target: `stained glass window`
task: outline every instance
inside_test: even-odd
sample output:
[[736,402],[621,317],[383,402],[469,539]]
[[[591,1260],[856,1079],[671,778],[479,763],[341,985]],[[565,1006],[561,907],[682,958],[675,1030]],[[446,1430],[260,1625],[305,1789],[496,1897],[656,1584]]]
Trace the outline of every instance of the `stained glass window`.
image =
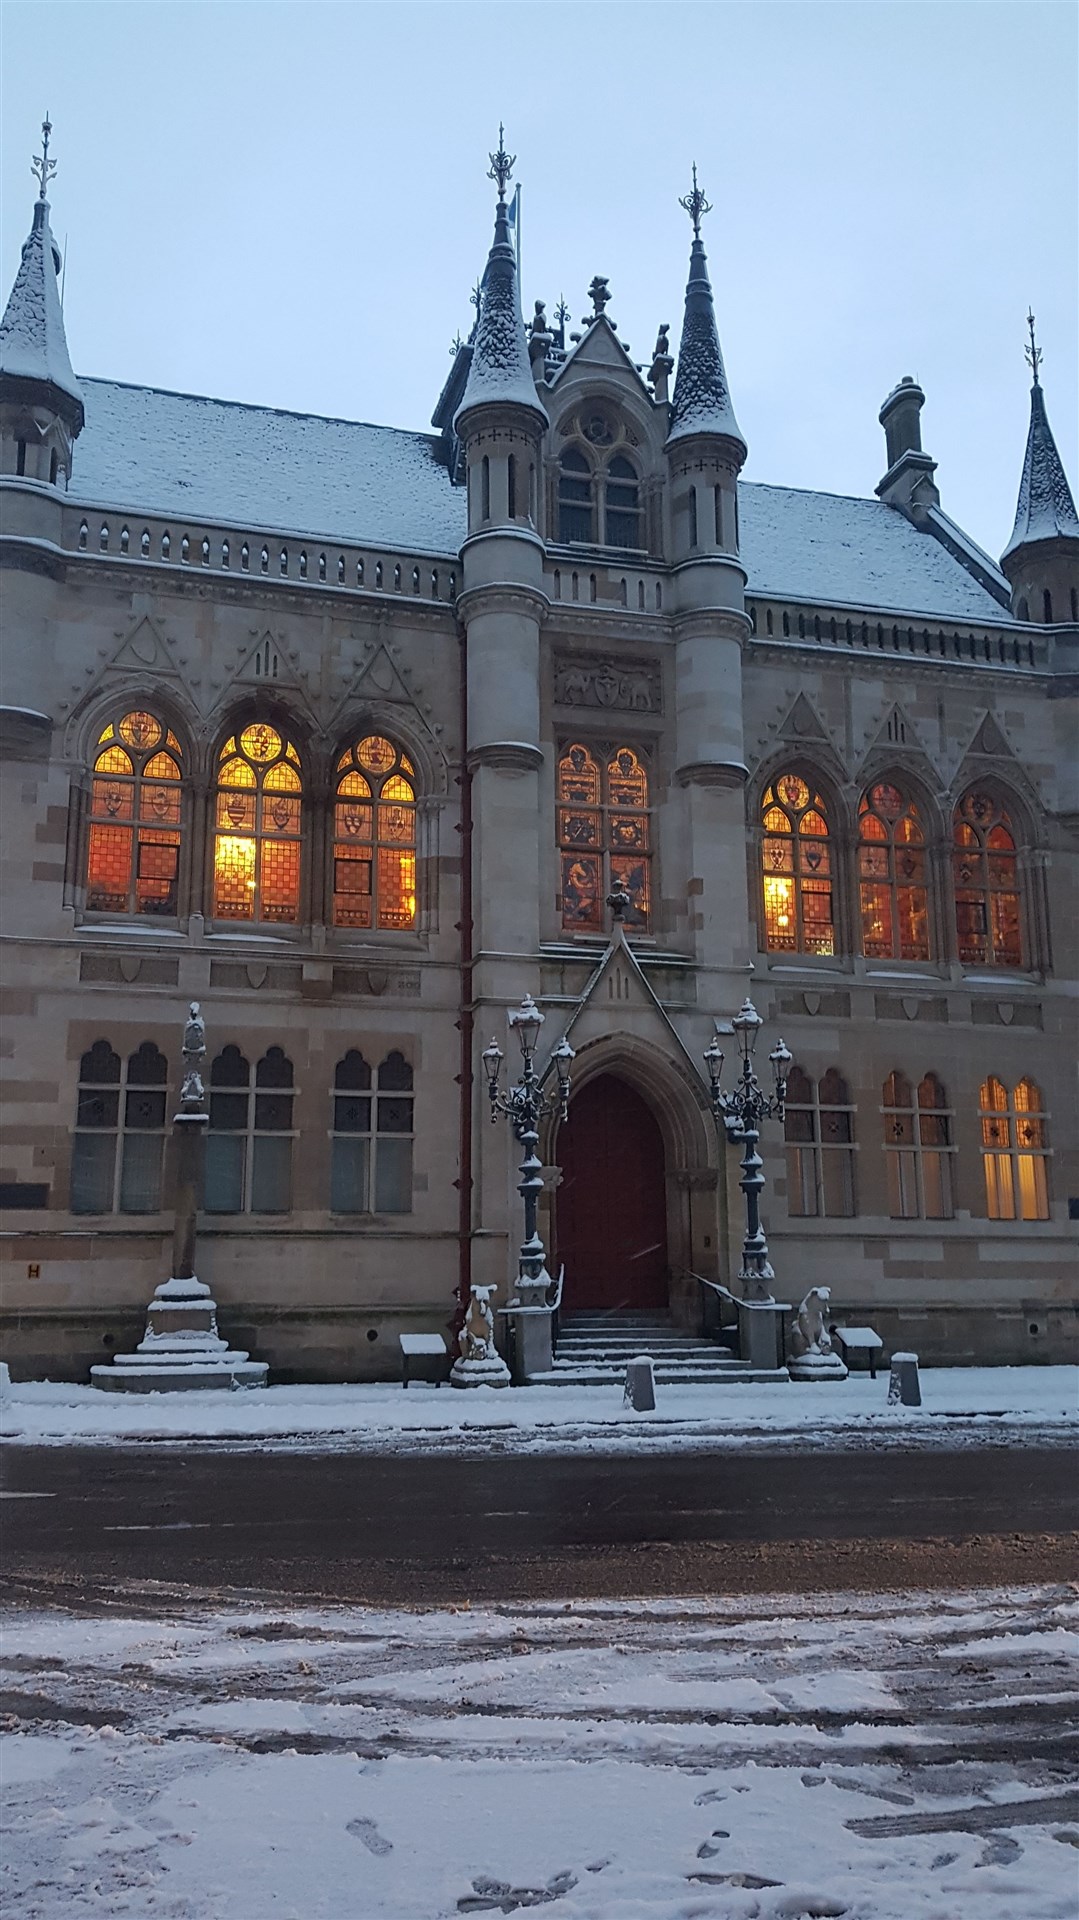
[[636,751],[623,745],[599,757],[579,742],[564,751],[558,767],[558,834],[561,864],[561,905],[563,926],[568,930],[597,932],[603,929],[606,895],[618,885],[625,889],[631,901],[625,924],[641,932],[649,927],[651,908],[651,844],[648,772]]
[[374,1074],[361,1053],[353,1048],[338,1064],[334,1076],[330,1207],[336,1213],[402,1213],[412,1211],[413,1070],[400,1052],[390,1052]]
[[1011,1092],[993,1075],[982,1084],[980,1095],[980,1117],[987,1216],[991,1219],[1045,1219],[1049,1218],[1047,1116],[1038,1086],[1026,1077]]
[[154,1044],[147,1040],[123,1062],[106,1040],[98,1040],[81,1058],[72,1159],[70,1204],[73,1213],[152,1213],[160,1210],[164,1140],[167,1120],[167,1060]]
[[763,802],[762,878],[764,909],[764,945],[768,951],[787,951],[829,955],[834,953],[832,853],[825,802],[797,773],[785,772],[767,789]]
[[952,1116],[942,1084],[935,1074],[925,1074],[915,1094],[910,1082],[902,1073],[892,1072],[883,1085],[882,1112],[890,1213],[893,1218],[951,1218],[953,1211],[951,1182]]
[[334,925],[356,928],[408,929],[416,925],[416,778],[413,763],[389,739],[376,735],[362,739],[341,756],[337,764],[333,860]]
[[91,787],[87,855],[87,907],[94,912],[172,916],[177,914],[181,813],[182,752],[177,738],[153,714],[136,709],[105,729],[98,740]]
[[816,1084],[802,1069],[794,1067],[788,1075],[785,1126],[788,1181],[788,1214],[793,1217],[850,1217],[855,1214],[854,1147],[854,1107],[846,1082],[836,1069],[829,1069]]
[[219,757],[216,803],[214,872],[214,914],[217,919],[293,923],[300,918],[301,807],[302,785],[299,757],[294,746],[266,722],[252,724],[226,742]]
[[250,1064],[237,1046],[228,1044],[213,1061],[210,1073],[209,1125],[206,1149],[204,1205],[207,1212],[287,1213],[291,1208],[291,1179],[294,1085],[293,1066],[280,1047],[270,1047],[256,1066],[252,1088]]
[[953,873],[958,952],[961,963],[979,966],[1020,966],[1022,962],[1021,914],[1016,838],[1009,814],[993,794],[973,788],[962,797],[953,819]]
[[890,783],[876,783],[862,798],[859,810],[859,876],[863,953],[868,957],[926,961],[930,956],[928,903],[924,834],[915,802]]

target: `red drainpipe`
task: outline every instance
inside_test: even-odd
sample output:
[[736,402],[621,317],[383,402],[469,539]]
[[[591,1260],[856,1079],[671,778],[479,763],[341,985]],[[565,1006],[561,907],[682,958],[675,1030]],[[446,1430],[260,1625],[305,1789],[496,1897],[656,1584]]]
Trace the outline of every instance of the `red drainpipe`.
[[463,1324],[471,1287],[473,1156],[473,1045],[474,1023],[473,994],[473,911],[471,774],[467,761],[468,688],[467,633],[464,622],[458,624],[460,657],[460,882],[460,1006],[457,1024],[460,1036],[459,1091],[458,1268],[455,1308],[450,1329],[456,1336]]

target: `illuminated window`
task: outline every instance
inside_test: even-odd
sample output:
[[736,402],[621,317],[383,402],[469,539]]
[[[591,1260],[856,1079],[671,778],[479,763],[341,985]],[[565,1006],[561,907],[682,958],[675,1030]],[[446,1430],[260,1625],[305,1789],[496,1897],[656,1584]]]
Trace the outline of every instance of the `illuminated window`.
[[416,812],[415,771],[411,761],[383,736],[368,736],[343,754],[337,763],[334,840],[334,925],[355,928],[407,929],[416,925]]
[[795,1217],[851,1217],[856,1213],[854,1175],[854,1108],[846,1081],[832,1068],[816,1084],[797,1066],[789,1072],[785,1110],[785,1133],[788,1180],[788,1215]]
[[351,1049],[338,1064],[334,1075],[330,1211],[337,1213],[406,1213],[412,1209],[413,1070],[398,1051],[391,1052],[374,1074],[361,1053]]
[[625,924],[641,932],[649,926],[651,902],[651,866],[648,774],[636,752],[623,745],[599,758],[578,742],[564,752],[558,768],[558,833],[560,850],[562,921],[566,930],[602,931],[606,895],[619,885],[631,896]]
[[181,808],[182,753],[178,740],[152,713],[133,710],[101,734],[95,755],[90,800],[87,860],[87,907],[94,912],[172,916],[177,914]]
[[270,1047],[257,1065],[252,1088],[250,1065],[237,1046],[227,1045],[211,1065],[209,1125],[206,1148],[204,1206],[207,1213],[285,1213],[291,1210],[291,1174],[294,1088],[292,1063],[279,1047]]
[[894,1071],[884,1083],[882,1109],[890,1214],[893,1218],[951,1219],[953,1211],[951,1177],[952,1117],[941,1082],[934,1074],[926,1074],[918,1086],[916,1100],[906,1076]]
[[560,465],[558,496],[559,541],[565,543],[578,542],[591,543],[595,540],[592,482],[592,470],[586,458],[574,448],[570,447],[563,453]]
[[762,879],[763,885],[765,946],[768,951],[791,951],[827,955],[834,953],[832,856],[824,801],[795,773],[784,773],[768,788],[763,801]]
[[287,923],[297,922],[300,912],[301,805],[302,787],[299,758],[295,748],[268,724],[256,722],[226,742],[219,757],[214,866],[214,914],[217,919]]
[[987,1216],[991,1219],[1049,1219],[1047,1118],[1038,1086],[1026,1077],[1014,1088],[1010,1100],[1006,1085],[992,1076],[981,1085],[980,1113]]
[[972,789],[962,797],[953,819],[953,873],[959,961],[980,966],[1020,966],[1022,962],[1020,903],[1016,842],[1010,816],[996,798],[985,791]]
[[863,953],[869,958],[928,960],[930,953],[924,836],[916,804],[893,785],[879,782],[863,796],[859,811],[859,871]]
[[81,1058],[71,1174],[71,1210],[75,1213],[152,1213],[160,1210],[168,1067],[166,1059],[153,1043],[146,1040],[123,1064],[106,1040],[98,1040]]

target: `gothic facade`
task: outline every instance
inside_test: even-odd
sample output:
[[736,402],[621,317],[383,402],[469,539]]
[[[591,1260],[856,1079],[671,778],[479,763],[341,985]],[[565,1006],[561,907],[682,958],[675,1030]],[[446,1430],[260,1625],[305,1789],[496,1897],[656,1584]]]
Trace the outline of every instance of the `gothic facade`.
[[[601,279],[578,330],[538,305],[525,328],[502,188],[472,337],[459,345],[429,432],[397,431],[76,376],[67,353],[44,181],[0,336],[4,597],[3,780],[6,1013],[3,1189],[4,1353],[20,1371],[72,1377],[140,1337],[148,1294],[169,1269],[171,1157],[183,1013],[198,998],[207,1024],[210,1119],[199,1258],[229,1334],[285,1378],[361,1378],[393,1372],[399,1331],[445,1328],[469,1279],[508,1289],[519,1226],[513,1141],[488,1119],[480,1050],[527,990],[576,1051],[569,1121],[546,1134],[543,1223],[572,1308],[666,1306],[687,1327],[700,1315],[699,1279],[735,1275],[742,1228],[736,1157],[717,1136],[700,1059],[747,994],[794,1054],[787,1119],[765,1136],[765,1214],[780,1298],[828,1284],[837,1313],[931,1359],[1057,1360],[1075,1349],[1075,1049],[1079,523],[1048,423],[1037,362],[1015,532],[998,566],[947,516],[920,435],[921,389],[904,378],[883,403],[886,474],[870,499],[751,484],[717,331],[697,197],[681,343],[638,364],[619,335]],[[625,941],[611,941],[611,890],[628,894]]]

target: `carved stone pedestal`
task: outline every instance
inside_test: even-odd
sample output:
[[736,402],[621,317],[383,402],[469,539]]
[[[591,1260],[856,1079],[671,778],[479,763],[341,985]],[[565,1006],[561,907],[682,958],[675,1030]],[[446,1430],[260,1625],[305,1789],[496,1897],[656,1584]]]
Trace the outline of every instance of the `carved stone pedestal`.
[[834,1351],[828,1353],[808,1351],[788,1359],[788,1371],[792,1380],[802,1382],[813,1382],[847,1379],[848,1368]]
[[231,1350],[217,1332],[216,1307],[209,1287],[194,1277],[170,1279],[157,1288],[148,1311],[146,1333],[135,1352],[116,1355],[112,1362],[91,1367],[91,1383],[105,1391],[158,1392],[213,1388],[260,1387],[266,1384],[268,1364],[251,1361],[244,1350]]

